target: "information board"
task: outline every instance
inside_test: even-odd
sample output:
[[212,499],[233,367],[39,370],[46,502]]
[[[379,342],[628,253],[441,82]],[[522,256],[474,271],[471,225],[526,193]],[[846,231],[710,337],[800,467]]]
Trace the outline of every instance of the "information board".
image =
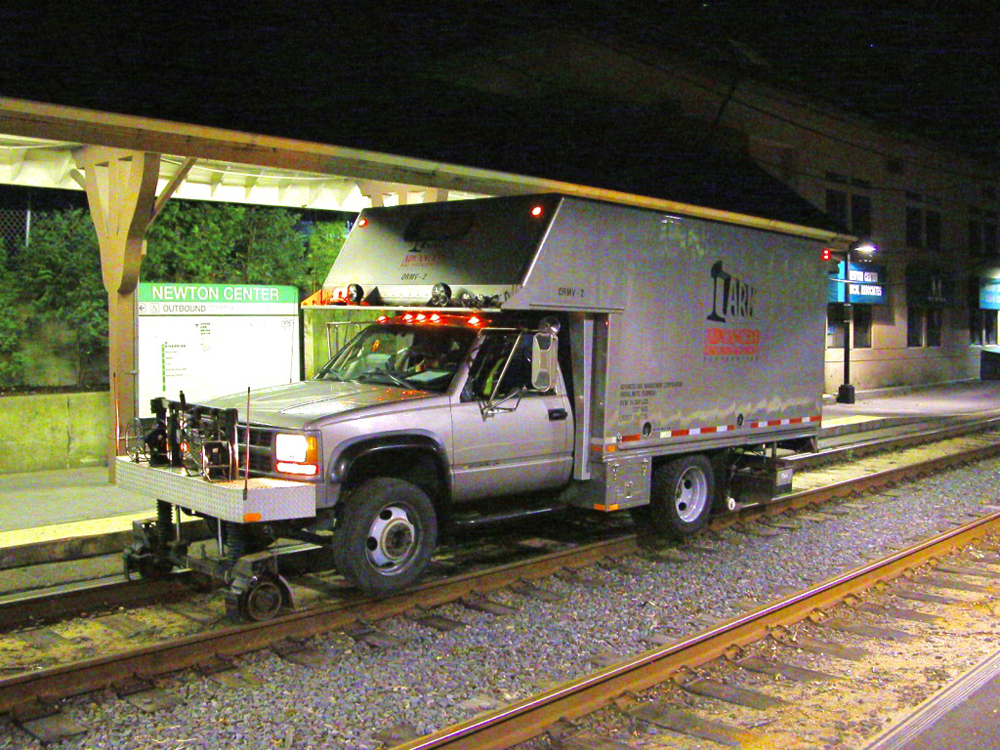
[[296,382],[300,379],[298,289],[290,286],[139,283],[137,290],[137,407],[139,416],[151,416],[150,399],[163,396],[176,400],[182,390],[188,402],[196,402],[253,388]]
[[845,302],[845,295],[850,294],[849,301],[854,304],[884,305],[889,303],[886,296],[886,271],[885,266],[869,263],[859,264],[851,263],[849,271],[845,279],[844,261],[839,262],[836,276],[831,275],[828,285],[827,296],[827,302]]

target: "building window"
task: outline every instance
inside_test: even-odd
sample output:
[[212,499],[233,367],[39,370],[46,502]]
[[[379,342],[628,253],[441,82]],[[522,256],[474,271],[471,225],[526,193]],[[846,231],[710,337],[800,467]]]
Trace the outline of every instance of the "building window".
[[[943,217],[939,210],[909,204],[906,208],[906,243],[908,247],[916,249],[925,249],[936,252],[940,252],[943,246]],[[922,196],[917,194],[907,193],[908,199],[936,205],[941,202],[934,197]]]
[[938,347],[942,345],[943,312],[942,308],[936,307],[926,308],[910,306],[907,312],[907,346],[912,348],[923,347]]
[[925,238],[926,248],[931,251],[940,252],[942,248],[942,217],[939,211],[927,209],[924,214]]
[[976,308],[970,308],[970,345],[993,346],[997,345],[998,312],[994,310],[987,310]]
[[924,245],[923,234],[923,212],[921,208],[909,206],[906,209],[906,243],[908,247],[913,248],[922,249]]
[[924,313],[922,309],[911,306],[909,306],[907,312],[907,347],[923,347],[923,335]]
[[968,222],[968,245],[969,253],[972,257],[983,258],[993,258],[1000,257],[998,250],[997,216],[995,211],[980,211],[977,207],[970,209],[971,217]]
[[929,308],[926,312],[926,324],[925,328],[926,338],[926,346],[931,347],[940,347],[942,343],[942,324],[943,312],[941,308]]
[[844,345],[845,337],[844,307],[842,303],[828,303],[827,308],[827,329],[826,344],[828,349],[843,349]]
[[[844,227],[859,236],[868,236],[872,234],[872,202],[870,196],[838,189],[826,189],[826,213]],[[868,187],[866,182],[859,180],[852,180],[852,185]],[[828,180],[832,174],[828,173]]]
[[[853,304],[852,309],[853,333],[851,341],[853,349],[872,348],[872,306],[867,304]],[[828,349],[843,349],[845,336],[845,307],[843,303],[827,303],[827,338],[826,345]]]
[[970,345],[983,345],[983,334],[984,318],[983,311],[976,307],[969,307],[969,340]]
[[976,219],[970,219],[968,223],[968,247],[970,256],[975,257],[985,257],[983,237],[982,222]]
[[983,252],[986,257],[993,258],[998,257],[998,238],[997,225],[995,215],[991,218],[988,214],[987,219],[983,224]]
[[852,345],[854,349],[871,348],[872,344],[872,306],[855,304],[853,306],[853,330]]
[[859,236],[870,236],[872,233],[872,205],[871,198],[866,195],[852,194],[851,199],[851,221],[850,226],[853,233]]
[[844,191],[838,190],[827,189],[826,194],[826,213],[840,225],[845,228],[849,227],[847,195]]

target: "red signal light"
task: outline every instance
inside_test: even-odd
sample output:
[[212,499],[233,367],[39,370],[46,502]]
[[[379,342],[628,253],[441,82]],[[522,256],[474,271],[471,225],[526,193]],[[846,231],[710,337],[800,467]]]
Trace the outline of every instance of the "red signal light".
[[532,207],[530,212],[531,216],[536,217],[536,218],[542,216],[544,212],[544,207],[540,205],[536,205]]
[[822,261],[827,262],[832,260],[832,252],[830,248],[823,248],[821,257]]

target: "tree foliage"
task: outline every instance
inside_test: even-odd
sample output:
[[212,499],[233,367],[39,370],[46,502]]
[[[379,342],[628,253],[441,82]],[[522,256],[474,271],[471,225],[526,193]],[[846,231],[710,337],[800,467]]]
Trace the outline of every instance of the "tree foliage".
[[[150,229],[140,275],[142,280],[175,283],[283,284],[297,286],[303,298],[321,286],[346,236],[345,222],[304,223],[299,212],[281,209],[200,202],[170,201]],[[55,344],[60,354],[72,360],[78,376],[78,385],[85,386],[107,380],[108,317],[107,295],[102,282],[99,245],[89,212],[78,209],[36,214],[29,241],[17,255],[13,273],[6,272],[0,262],[0,302],[7,310],[24,309],[26,316],[8,315],[0,321],[0,385],[18,385],[24,368],[20,347],[26,324],[37,330],[40,323],[54,323],[68,335]]]
[[289,210],[225,204],[175,202],[169,203],[148,234],[148,253],[143,263],[142,277],[145,281],[207,283],[280,284],[296,286],[304,297],[316,289],[316,280],[322,283],[346,236],[343,222],[316,224],[310,234],[303,230],[300,214]]
[[21,382],[24,368],[24,357],[21,347],[23,324],[22,316],[18,315],[19,307],[17,303],[17,297],[15,281],[12,273],[7,270],[7,253],[2,240],[0,240],[0,309],[5,310],[4,315],[0,316],[0,388],[16,385]]
[[19,255],[17,266],[19,286],[34,323],[52,322],[68,334],[54,344],[59,352],[71,360],[77,373],[78,385],[87,386],[106,380],[108,337],[108,303],[102,280],[98,242],[89,212],[78,209],[41,213],[33,223],[30,240]]

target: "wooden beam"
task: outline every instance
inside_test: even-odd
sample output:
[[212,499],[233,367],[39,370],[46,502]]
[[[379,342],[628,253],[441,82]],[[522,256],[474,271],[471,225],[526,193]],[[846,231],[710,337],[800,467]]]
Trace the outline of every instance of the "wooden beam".
[[175,173],[156,200],[149,220],[150,224],[159,216],[166,204],[186,178],[190,171],[196,163],[198,159],[191,157],[187,157],[183,162],[176,173]]

